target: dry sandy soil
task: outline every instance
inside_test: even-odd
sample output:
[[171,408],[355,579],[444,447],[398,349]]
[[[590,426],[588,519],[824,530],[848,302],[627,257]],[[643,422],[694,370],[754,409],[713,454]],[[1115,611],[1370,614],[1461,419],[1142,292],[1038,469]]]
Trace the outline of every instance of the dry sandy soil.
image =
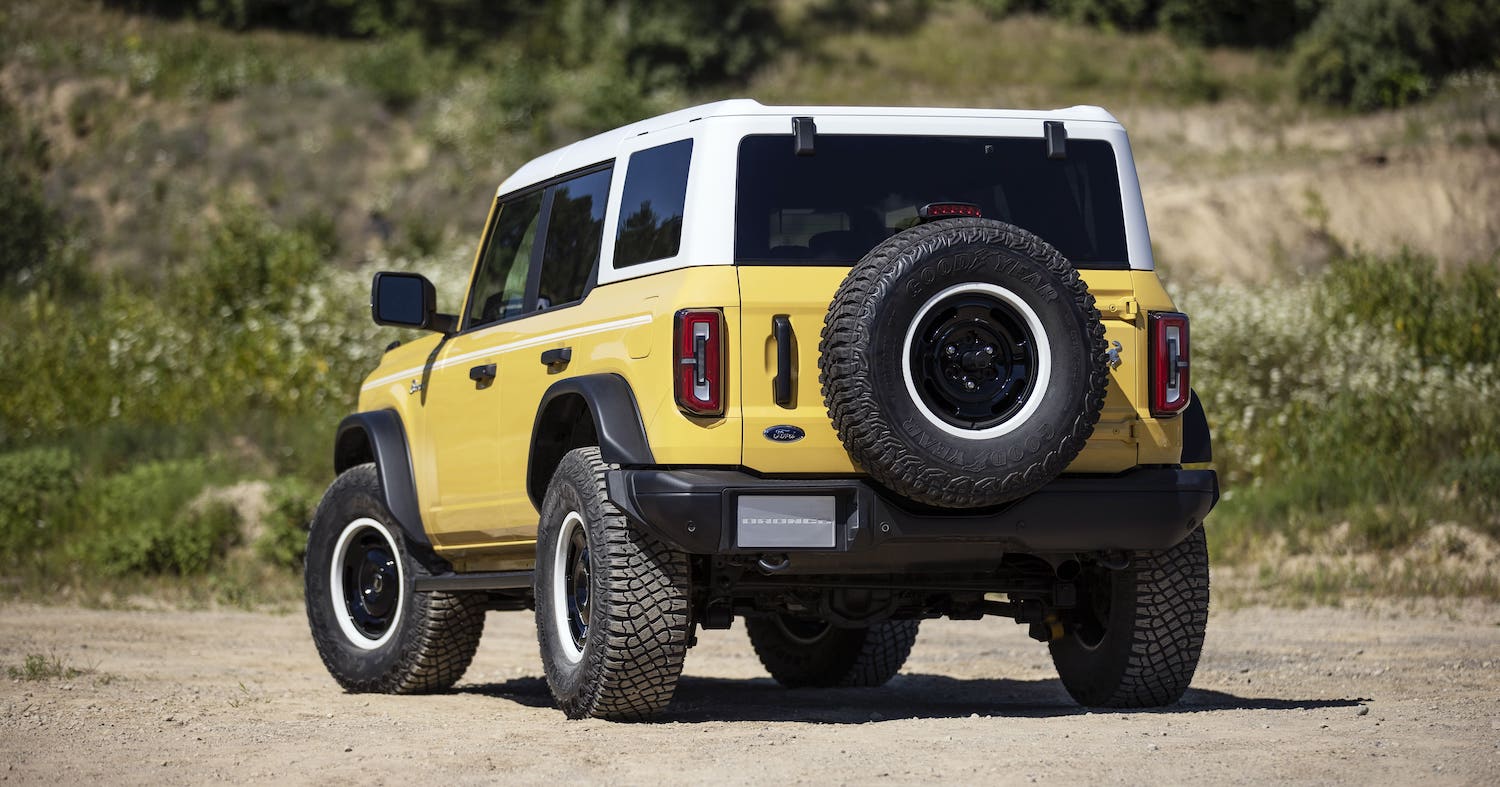
[[195,783],[220,780],[313,783],[607,782],[611,783],[896,782],[1149,782],[1493,783],[1500,774],[1500,605],[1475,603],[1450,608],[1278,609],[1255,607],[1215,613],[1198,679],[1179,707],[1153,712],[1087,712],[1072,705],[1054,677],[1045,650],[1008,621],[927,622],[904,672],[884,689],[783,691],[764,676],[740,629],[702,634],[670,711],[656,723],[570,722],[550,707],[528,613],[490,613],[486,637],[467,677],[454,692],[440,696],[406,697],[343,694],[325,674],[299,615],[211,611],[111,611],[29,606],[0,606],[0,665],[17,666],[28,653],[52,654],[93,672],[70,679],[0,681],[0,779],[25,783]]

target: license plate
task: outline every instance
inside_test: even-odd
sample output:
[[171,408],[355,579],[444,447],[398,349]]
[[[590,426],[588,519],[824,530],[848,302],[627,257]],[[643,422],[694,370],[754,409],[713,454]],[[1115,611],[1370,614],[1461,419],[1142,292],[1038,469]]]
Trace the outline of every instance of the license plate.
[[751,548],[833,548],[835,544],[835,498],[831,496],[799,495],[746,495],[738,498],[737,521],[737,546]]

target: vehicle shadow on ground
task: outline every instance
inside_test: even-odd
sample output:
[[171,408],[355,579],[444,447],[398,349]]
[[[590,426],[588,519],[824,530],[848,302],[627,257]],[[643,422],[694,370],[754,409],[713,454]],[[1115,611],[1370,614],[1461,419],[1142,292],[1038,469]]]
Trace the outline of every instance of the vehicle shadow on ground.
[[[1304,699],[1242,696],[1208,689],[1189,689],[1178,705],[1158,709],[1123,711],[1084,709],[1073,703],[1058,680],[961,679],[929,674],[900,674],[883,688],[785,689],[768,678],[742,679],[682,676],[671,707],[652,721],[692,723],[719,721],[788,721],[846,724],[902,719],[963,718],[971,715],[1034,718],[1081,715],[1089,712],[1179,714],[1224,710],[1288,710],[1353,707],[1370,700],[1360,698]],[[494,683],[460,686],[455,691],[503,698],[531,707],[553,707],[552,698],[544,680],[535,676]]]

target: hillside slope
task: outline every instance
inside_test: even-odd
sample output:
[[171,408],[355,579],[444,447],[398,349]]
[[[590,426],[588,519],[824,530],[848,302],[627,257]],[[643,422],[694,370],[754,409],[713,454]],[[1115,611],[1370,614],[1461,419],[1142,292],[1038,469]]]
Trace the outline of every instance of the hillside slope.
[[[507,68],[475,69],[410,44],[324,39],[271,31],[231,33],[206,24],[127,15],[70,0],[45,4],[23,0],[4,10],[0,92],[47,140],[50,163],[45,190],[93,245],[96,266],[161,271],[226,201],[261,205],[284,223],[308,222],[332,237],[345,263],[386,254],[419,255],[472,244],[494,185],[528,157],[586,133],[565,83],[551,91],[562,97],[537,115]],[[1300,107],[1292,100],[1285,66],[1264,55],[1184,49],[1160,34],[1123,36],[1027,15],[994,20],[969,6],[953,6],[900,33],[846,32],[788,49],[747,84],[688,94],[655,93],[633,111],[647,112],[740,94],[775,103],[1038,106],[1096,103],[1115,111],[1133,133],[1155,245],[1173,274],[1261,278],[1275,271],[1313,267],[1339,246],[1386,253],[1406,244],[1451,263],[1488,258],[1500,244],[1500,83],[1493,74],[1456,80],[1431,104],[1357,117]],[[542,78],[560,84],[576,78],[561,74]]]

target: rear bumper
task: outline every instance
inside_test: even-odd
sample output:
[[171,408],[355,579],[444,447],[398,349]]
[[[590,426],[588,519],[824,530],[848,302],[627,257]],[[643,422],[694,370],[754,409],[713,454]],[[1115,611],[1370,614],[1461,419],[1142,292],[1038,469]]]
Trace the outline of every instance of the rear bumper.
[[[801,562],[824,563],[818,556],[854,558],[858,553],[880,553],[891,559],[903,554],[918,562],[943,563],[962,556],[1014,552],[1041,554],[1109,550],[1156,550],[1174,546],[1200,525],[1219,498],[1215,471],[1146,467],[1115,476],[1061,476],[1036,493],[1003,506],[978,512],[916,509],[859,478],[815,479],[764,478],[736,470],[626,469],[607,473],[609,499],[636,525],[680,551],[701,555],[804,553]],[[755,495],[804,495],[834,498],[833,547],[740,547],[737,536],[740,498]]]

